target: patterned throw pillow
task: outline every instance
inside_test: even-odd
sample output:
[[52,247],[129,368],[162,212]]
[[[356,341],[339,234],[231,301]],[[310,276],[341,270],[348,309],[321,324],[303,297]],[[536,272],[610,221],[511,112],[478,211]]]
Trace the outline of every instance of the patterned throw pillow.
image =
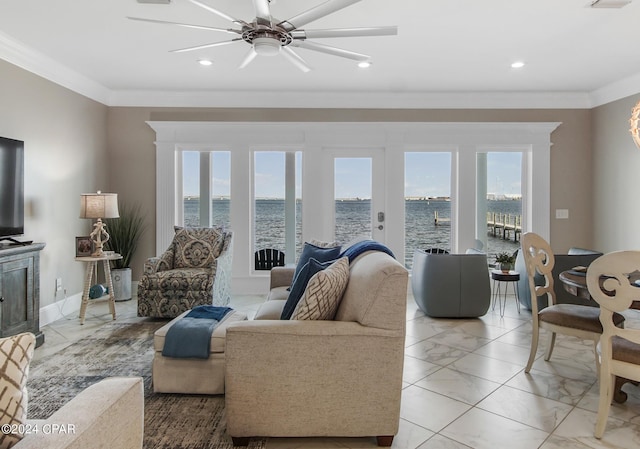
[[292,320],[332,320],[336,313],[341,299],[349,279],[349,263],[348,258],[344,257],[339,259],[327,268],[315,274],[309,281],[306,288],[291,317]]
[[174,239],[174,259],[173,268],[208,268],[212,266],[214,261],[221,253],[224,243],[224,234],[220,228],[176,228]]
[[[0,426],[9,425],[10,431],[13,427],[17,429],[26,423],[27,415],[27,392],[26,385],[30,362],[33,356],[35,345],[35,336],[31,333],[23,333],[14,336],[0,339],[0,411]],[[0,449],[8,449],[22,439],[23,435],[17,432],[0,432]]]

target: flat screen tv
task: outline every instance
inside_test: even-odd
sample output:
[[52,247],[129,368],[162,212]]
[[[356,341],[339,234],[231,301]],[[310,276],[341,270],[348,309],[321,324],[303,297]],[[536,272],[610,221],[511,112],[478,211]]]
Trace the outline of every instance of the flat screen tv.
[[11,240],[7,237],[22,235],[24,232],[24,142],[8,138],[0,137],[0,240]]

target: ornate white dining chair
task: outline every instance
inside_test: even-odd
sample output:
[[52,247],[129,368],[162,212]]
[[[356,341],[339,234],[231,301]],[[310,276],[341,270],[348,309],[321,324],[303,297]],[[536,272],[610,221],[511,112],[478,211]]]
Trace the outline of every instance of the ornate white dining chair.
[[597,259],[589,267],[587,273],[587,285],[592,298],[600,304],[600,320],[604,329],[600,339],[600,355],[601,359],[600,390],[598,413],[595,430],[595,438],[601,438],[605,429],[612,399],[614,394],[616,376],[631,380],[640,381],[640,328],[617,327],[614,316],[632,307],[633,302],[640,299],[640,284],[636,283],[640,276],[640,251],[620,251],[607,254]]
[[[572,304],[557,304],[554,289],[554,282],[552,271],[555,261],[553,252],[549,244],[538,234],[529,232],[522,235],[521,245],[526,266],[532,301],[532,339],[530,355],[524,372],[529,373],[534,362],[538,346],[540,329],[546,329],[551,332],[544,360],[548,361],[552,354],[557,333],[575,337],[585,340],[590,340],[594,342],[594,351],[597,373],[599,373],[599,365],[597,347],[602,331],[602,325],[599,318],[600,310],[596,307]],[[537,273],[545,279],[543,285],[536,285],[535,278]],[[547,300],[547,307],[540,308],[539,297],[545,296]],[[624,317],[616,313],[615,318],[617,324],[621,325],[624,321]]]

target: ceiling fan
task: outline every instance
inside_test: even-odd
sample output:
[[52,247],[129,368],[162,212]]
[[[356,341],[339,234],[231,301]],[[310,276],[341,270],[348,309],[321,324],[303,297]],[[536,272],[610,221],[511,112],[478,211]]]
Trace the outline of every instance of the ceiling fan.
[[222,32],[238,36],[230,40],[212,43],[174,50],[171,52],[186,52],[230,44],[237,42],[246,42],[252,46],[239,67],[244,68],[257,56],[274,56],[280,54],[305,73],[312,70],[304,59],[291,49],[291,47],[301,48],[346,58],[363,63],[370,63],[371,57],[367,55],[310,41],[307,39],[395,35],[397,34],[397,26],[306,30],[299,28],[309,23],[362,0],[330,0],[286,20],[275,19],[271,14],[270,4],[276,0],[252,0],[257,15],[252,21],[248,22],[233,17],[199,0],[187,0],[195,5],[234,23],[239,29],[230,28],[226,29],[192,24],[181,23],[135,17],[127,17],[132,20]]

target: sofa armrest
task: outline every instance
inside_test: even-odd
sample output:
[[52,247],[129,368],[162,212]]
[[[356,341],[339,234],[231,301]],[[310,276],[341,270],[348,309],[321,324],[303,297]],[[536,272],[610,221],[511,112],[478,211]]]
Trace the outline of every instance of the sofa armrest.
[[278,287],[290,286],[293,281],[293,276],[295,272],[295,267],[282,267],[273,267],[270,272],[270,289]]
[[158,270],[158,266],[162,258],[158,257],[151,257],[153,258],[149,258],[144,262],[144,266],[143,273],[146,274],[153,274],[157,272]]
[[[126,449],[143,448],[144,412],[143,379],[139,377],[123,378],[114,377],[105,379],[85,389],[46,420],[36,421],[39,431],[25,436],[14,448],[19,449],[86,449]],[[65,433],[60,426],[56,432],[54,425],[64,426]]]
[[234,437],[265,436],[350,436],[395,435],[398,427],[404,355],[404,333],[400,330],[392,330],[367,327],[355,322],[327,321],[266,320],[235,323],[227,328],[225,356],[225,392],[228,434]]

